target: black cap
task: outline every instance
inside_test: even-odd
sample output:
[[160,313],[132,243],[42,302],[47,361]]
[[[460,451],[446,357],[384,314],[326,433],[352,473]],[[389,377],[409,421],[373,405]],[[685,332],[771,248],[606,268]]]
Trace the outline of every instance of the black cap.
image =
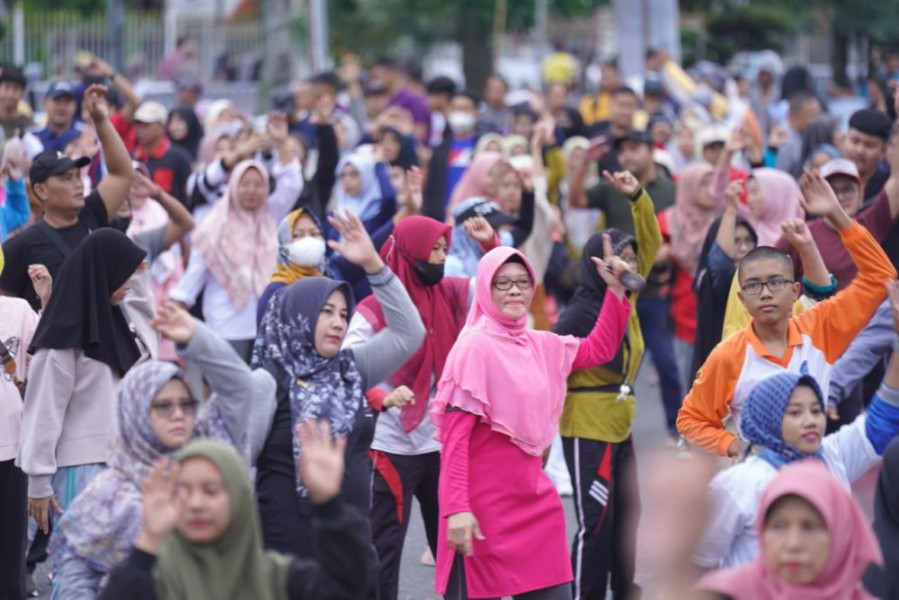
[[485,199],[476,203],[464,211],[455,219],[457,223],[463,223],[469,219],[477,217],[483,217],[494,229],[516,222],[515,218],[502,212],[496,204],[489,200]]
[[617,150],[624,141],[632,141],[652,146],[651,138],[649,132],[638,130],[630,130],[623,136],[615,139],[614,146]]
[[9,82],[19,85],[23,88],[26,87],[27,81],[22,71],[13,67],[4,67],[0,73],[0,83]]
[[866,134],[878,137],[886,141],[889,139],[892,126],[891,120],[885,113],[871,109],[861,109],[852,114],[849,120],[849,128],[854,129]]
[[63,174],[74,168],[81,168],[89,164],[92,160],[88,157],[84,157],[74,160],[60,152],[46,151],[36,155],[29,172],[29,178],[32,185],[42,183],[52,176]]

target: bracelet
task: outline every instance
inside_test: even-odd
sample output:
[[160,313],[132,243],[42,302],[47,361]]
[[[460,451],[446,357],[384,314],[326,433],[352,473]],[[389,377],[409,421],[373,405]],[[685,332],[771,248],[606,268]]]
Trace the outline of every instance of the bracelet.
[[638,200],[641,196],[643,194],[644,188],[641,186],[639,186],[634,193],[630,197],[629,195],[629,200],[633,202]]
[[804,274],[802,278],[802,285],[808,296],[813,299],[819,301],[831,297],[837,288],[837,279],[831,272],[830,277],[830,285],[826,286],[817,286],[808,281],[808,280]]

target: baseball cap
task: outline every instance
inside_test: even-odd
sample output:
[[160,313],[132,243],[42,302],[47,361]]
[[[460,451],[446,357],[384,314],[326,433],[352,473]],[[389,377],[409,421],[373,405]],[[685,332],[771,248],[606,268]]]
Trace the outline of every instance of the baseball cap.
[[847,159],[841,158],[833,159],[824,164],[820,169],[820,175],[825,179],[835,176],[843,176],[851,178],[861,183],[860,175],[857,167],[855,163]]
[[622,143],[626,141],[631,141],[644,144],[651,146],[652,145],[650,135],[647,131],[635,130],[630,130],[623,136],[615,139],[614,144],[615,149],[619,148]]
[[498,206],[493,202],[485,198],[475,203],[456,217],[456,223],[462,223],[471,218],[478,217],[482,217],[495,229],[502,226],[514,223],[516,219],[501,212]]
[[178,78],[175,83],[177,90],[186,90],[193,91],[199,94],[203,92],[203,86],[201,81],[198,77],[191,75],[185,75]]
[[725,143],[730,135],[725,127],[718,125],[712,125],[703,129],[698,136],[698,140],[700,148],[704,148],[709,145],[716,143]]
[[32,185],[45,182],[51,176],[63,174],[74,168],[81,168],[89,164],[92,160],[88,157],[82,157],[76,160],[58,151],[45,151],[36,156],[29,171],[29,178]]
[[156,123],[163,124],[167,123],[168,113],[164,106],[160,103],[155,101],[146,101],[141,103],[135,112],[133,121],[148,124],[152,124]]
[[45,97],[49,99],[54,99],[66,95],[74,99],[76,96],[75,87],[70,81],[56,81],[51,84],[46,93]]

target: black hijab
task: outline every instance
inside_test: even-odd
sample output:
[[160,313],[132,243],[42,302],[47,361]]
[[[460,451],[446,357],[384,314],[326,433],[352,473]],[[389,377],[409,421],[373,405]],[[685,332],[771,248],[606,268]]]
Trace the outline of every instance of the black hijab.
[[864,581],[866,588],[880,598],[899,598],[899,440],[894,440],[887,448],[883,455],[882,464],[875,493],[873,529],[881,548],[885,562],[881,569],[873,567],[867,572]]
[[387,127],[382,130],[381,136],[389,135],[395,138],[400,145],[400,153],[396,160],[390,162],[391,166],[400,166],[404,171],[419,165],[418,157],[413,144],[410,140],[410,137],[404,135],[396,129],[391,127]]
[[109,228],[102,228],[93,232],[78,245],[70,257],[65,260],[54,282],[52,295],[35,333],[32,350],[81,348],[87,357],[105,363],[121,377],[140,358],[140,352],[121,306],[110,306],[110,296],[132,276],[146,256],[145,252],[119,231]]
[[[726,285],[716,291],[712,284],[709,255],[718,234],[722,219],[718,218],[711,225],[704,241],[694,281],[694,290],[697,300],[697,324],[694,345],[694,355],[691,370],[691,379],[695,377],[696,372],[705,361],[712,349],[721,341],[723,325],[731,282],[735,268],[730,273]],[[741,226],[746,227],[757,246],[758,242],[757,233],[748,221],[737,215],[735,228]]]
[[[592,257],[603,258],[603,233],[607,233],[611,239],[614,254],[619,255],[627,245],[632,245],[637,251],[637,243],[635,238],[623,231],[615,228],[593,234],[586,243],[576,268],[575,277],[576,288],[570,301],[553,328],[554,333],[561,335],[572,335],[585,339],[593,329],[599,314],[607,287],[605,282],[598,273]],[[623,366],[623,350],[627,342],[627,335],[615,358],[604,366],[620,371]]]
[[169,116],[169,122],[173,116],[177,115],[185,121],[187,125],[187,133],[185,139],[177,140],[169,136],[172,143],[185,149],[191,156],[196,161],[198,154],[199,145],[204,135],[204,130],[193,108],[189,106],[178,106],[172,110]]

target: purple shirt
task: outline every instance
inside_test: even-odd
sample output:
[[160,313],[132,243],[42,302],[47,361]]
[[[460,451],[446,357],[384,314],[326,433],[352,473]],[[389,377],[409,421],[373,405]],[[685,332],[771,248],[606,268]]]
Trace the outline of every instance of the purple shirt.
[[424,96],[419,95],[407,87],[404,87],[390,100],[390,106],[396,106],[408,110],[411,114],[415,123],[425,125],[427,133],[424,141],[428,141],[430,134],[431,118],[431,114]]

